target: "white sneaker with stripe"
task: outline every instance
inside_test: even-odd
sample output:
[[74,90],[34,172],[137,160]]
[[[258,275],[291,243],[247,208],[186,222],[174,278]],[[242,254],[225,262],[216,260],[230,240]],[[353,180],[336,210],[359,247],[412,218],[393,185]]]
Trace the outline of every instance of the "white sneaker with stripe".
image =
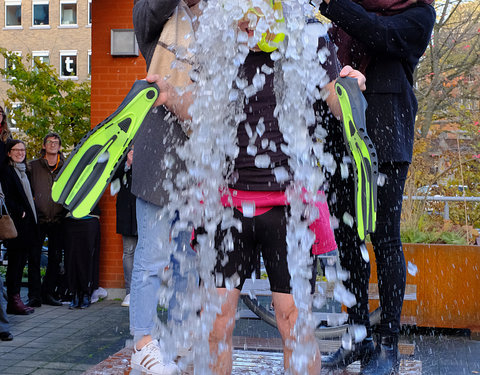
[[134,370],[139,371],[148,375],[176,375],[180,373],[178,366],[172,361],[165,361],[158,345],[158,340],[152,340],[140,350],[134,349],[131,360],[131,365]]

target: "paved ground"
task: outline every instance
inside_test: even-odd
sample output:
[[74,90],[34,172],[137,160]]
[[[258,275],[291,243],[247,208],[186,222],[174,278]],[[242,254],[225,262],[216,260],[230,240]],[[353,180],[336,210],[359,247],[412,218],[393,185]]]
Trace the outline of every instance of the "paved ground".
[[[124,348],[130,337],[128,330],[128,308],[120,307],[120,301],[101,301],[84,310],[69,310],[67,306],[58,307],[44,306],[37,308],[35,313],[29,316],[17,316],[9,315],[11,322],[11,330],[15,337],[12,342],[0,342],[0,375],[17,374],[45,374],[49,375],[66,374],[82,374],[103,360]],[[423,374],[428,375],[480,374],[480,341],[470,340],[467,332],[416,330],[411,332],[402,339],[416,343],[415,355],[409,359],[422,362]],[[256,337],[278,341],[278,333],[264,323],[256,320],[240,320],[234,333],[238,337]]]

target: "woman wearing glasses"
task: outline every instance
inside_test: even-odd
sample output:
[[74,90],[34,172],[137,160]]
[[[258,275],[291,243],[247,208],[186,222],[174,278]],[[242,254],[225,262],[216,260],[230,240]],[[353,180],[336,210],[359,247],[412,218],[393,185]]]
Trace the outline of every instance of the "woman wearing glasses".
[[40,300],[40,254],[38,250],[38,232],[36,212],[29,180],[26,173],[26,147],[22,140],[9,140],[6,145],[6,156],[1,167],[0,180],[7,207],[16,227],[18,234],[17,238],[6,241],[8,260],[6,279],[8,301],[7,306],[7,314],[26,315],[34,312],[33,308],[25,305],[21,300],[20,292],[23,270],[28,259],[28,295],[30,301]]

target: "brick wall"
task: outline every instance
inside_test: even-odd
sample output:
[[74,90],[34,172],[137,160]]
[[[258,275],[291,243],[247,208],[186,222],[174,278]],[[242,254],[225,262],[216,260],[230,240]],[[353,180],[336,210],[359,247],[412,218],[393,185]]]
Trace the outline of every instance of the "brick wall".
[[[137,79],[145,77],[146,67],[142,57],[135,58],[127,57],[111,57],[110,52],[110,29],[133,29],[132,14],[133,0],[102,0],[92,2],[92,70],[91,119],[92,127],[100,122],[116,109],[130,89],[133,83]],[[100,285],[105,288],[120,288],[124,287],[122,259],[122,245],[121,236],[116,234],[115,221],[115,198],[110,196],[108,188],[100,203],[100,207],[102,211],[101,224],[101,230],[102,240],[101,244]]]

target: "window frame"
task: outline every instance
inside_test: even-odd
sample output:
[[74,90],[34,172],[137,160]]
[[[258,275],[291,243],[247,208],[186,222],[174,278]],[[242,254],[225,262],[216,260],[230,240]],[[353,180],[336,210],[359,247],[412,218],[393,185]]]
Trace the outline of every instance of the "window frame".
[[[48,0],[32,0],[32,28],[38,29],[45,28],[50,28],[50,1]],[[35,5],[47,5],[48,7],[48,23],[43,25],[36,25],[35,22]]]
[[[60,79],[64,80],[68,79],[73,80],[78,80],[78,50],[60,50],[59,53],[59,70],[60,74],[59,75]],[[76,58],[76,75],[74,76],[64,76],[62,70],[62,57],[65,56],[72,56],[73,54]]]
[[92,51],[90,50],[88,50],[87,55],[87,71],[88,79],[91,79],[91,61]]
[[[14,54],[20,57],[22,57],[22,51],[18,51],[19,50],[15,51],[11,51],[11,54]],[[8,57],[4,59],[4,68],[7,69],[8,65]],[[4,75],[3,79],[6,81],[12,80],[13,78],[14,77],[9,77],[6,75]]]
[[[22,0],[5,0],[4,7],[4,29],[23,29],[22,22]],[[16,25],[7,25],[7,7],[9,7],[10,6],[20,6],[20,24]]]
[[32,51],[32,67],[35,67],[35,58],[38,57],[48,57],[48,64],[49,66],[51,62],[50,59],[50,51],[41,50],[39,51]]
[[88,0],[87,11],[87,27],[91,27],[92,25],[92,0]]
[[[78,28],[78,4],[77,0],[61,0],[59,6],[59,28]],[[77,23],[71,24],[63,24],[62,21],[62,10],[64,5],[69,5],[74,3],[75,7],[75,22]]]

